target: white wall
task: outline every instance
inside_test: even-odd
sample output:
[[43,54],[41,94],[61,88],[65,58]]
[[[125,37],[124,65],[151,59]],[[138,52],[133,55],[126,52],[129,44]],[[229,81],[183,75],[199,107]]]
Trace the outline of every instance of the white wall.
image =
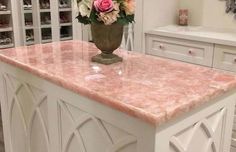
[[202,25],[203,11],[203,1],[205,0],[180,0],[179,8],[182,9],[188,9],[189,11],[189,21],[190,25]]
[[176,13],[178,9],[179,1],[180,0],[143,0],[144,2],[143,11],[144,9],[143,17],[143,21],[144,31],[151,30],[156,27],[159,26],[165,26],[167,25],[176,23],[177,15]]
[[227,28],[232,28],[236,29],[236,21],[233,14],[226,14],[225,11],[226,1],[214,0],[180,0],[180,8],[188,8],[190,12],[190,25],[201,25],[214,27]]

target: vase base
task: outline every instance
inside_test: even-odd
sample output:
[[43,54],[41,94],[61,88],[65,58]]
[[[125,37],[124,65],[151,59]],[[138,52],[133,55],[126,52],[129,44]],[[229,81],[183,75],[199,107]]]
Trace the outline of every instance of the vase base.
[[93,57],[92,58],[92,62],[96,62],[102,64],[109,65],[115,63],[124,61],[123,60],[123,59],[117,55],[113,54],[105,54],[101,53],[103,54],[99,54]]

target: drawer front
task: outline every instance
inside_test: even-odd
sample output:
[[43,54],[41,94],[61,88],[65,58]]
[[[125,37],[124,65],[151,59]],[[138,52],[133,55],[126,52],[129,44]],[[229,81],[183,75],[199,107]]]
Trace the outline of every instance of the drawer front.
[[165,37],[161,36],[147,35],[146,38],[146,53],[150,55],[154,55],[162,57],[165,57],[178,60],[206,66],[212,66],[213,58],[213,53],[214,45],[209,43],[205,43],[194,41],[187,40],[174,38]]
[[214,62],[214,67],[219,69],[226,70],[234,72],[236,72],[236,47],[227,46],[221,45],[215,45]]

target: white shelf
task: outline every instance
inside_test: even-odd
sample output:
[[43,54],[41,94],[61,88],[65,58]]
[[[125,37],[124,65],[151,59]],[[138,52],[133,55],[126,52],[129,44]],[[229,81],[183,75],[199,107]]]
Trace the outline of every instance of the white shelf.
[[72,8],[59,8],[59,12],[65,12],[72,11]]
[[24,13],[33,13],[33,11],[31,10],[24,10]]
[[59,39],[62,41],[71,40],[74,38],[71,36],[67,37],[63,37]]
[[53,26],[50,24],[44,24],[39,27],[43,28],[51,28]]
[[9,32],[13,31],[13,28],[12,27],[8,27],[6,28],[0,28],[0,32]]
[[0,11],[0,15],[4,15],[11,14],[11,11],[9,10],[5,10],[7,11]]
[[40,9],[40,12],[51,12],[51,10],[49,9]]
[[4,45],[0,45],[0,49],[9,48],[14,47],[14,44],[12,43],[10,44]]
[[34,29],[34,26],[25,26],[24,28],[25,30],[29,30]]
[[60,26],[72,26],[72,23],[70,22],[68,23],[60,23]]
[[52,39],[45,39],[47,40],[42,40],[42,43],[48,43],[52,42]]
[[25,43],[27,44],[25,45],[32,45],[36,43],[33,41],[29,41]]

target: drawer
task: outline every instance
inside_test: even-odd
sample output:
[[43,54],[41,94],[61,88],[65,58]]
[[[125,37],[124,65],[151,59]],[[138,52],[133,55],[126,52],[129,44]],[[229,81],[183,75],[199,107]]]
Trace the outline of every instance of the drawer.
[[236,47],[227,46],[221,45],[215,45],[214,61],[213,64],[214,67],[219,69],[231,71],[236,72]]
[[196,64],[212,67],[213,58],[214,44],[195,41],[173,38],[166,37],[153,35],[146,35],[146,53],[150,55],[154,55],[178,60]]

